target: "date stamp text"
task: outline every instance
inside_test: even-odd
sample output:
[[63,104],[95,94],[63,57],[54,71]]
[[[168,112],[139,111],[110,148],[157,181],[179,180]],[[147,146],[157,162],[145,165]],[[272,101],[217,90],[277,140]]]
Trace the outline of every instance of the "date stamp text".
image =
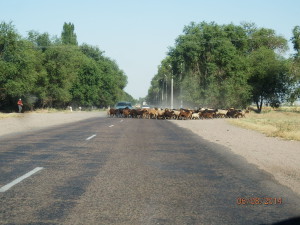
[[236,203],[239,205],[278,205],[283,203],[282,198],[264,197],[252,197],[248,198],[238,197]]

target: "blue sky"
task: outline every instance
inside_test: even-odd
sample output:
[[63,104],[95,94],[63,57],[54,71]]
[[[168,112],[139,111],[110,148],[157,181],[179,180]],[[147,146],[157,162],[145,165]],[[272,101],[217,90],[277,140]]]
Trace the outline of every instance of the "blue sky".
[[64,22],[70,22],[74,24],[79,44],[85,43],[96,46],[105,51],[105,55],[115,60],[128,77],[128,84],[125,90],[135,98],[146,96],[152,78],[156,73],[161,60],[165,57],[169,47],[174,45],[175,39],[181,34],[184,27],[193,21],[197,23],[203,21],[224,24],[233,23],[237,25],[243,22],[253,22],[259,27],[271,28],[275,30],[277,34],[282,35],[289,40],[292,36],[292,30],[296,25],[300,25],[300,1],[295,0],[178,0],[63,0],[0,0],[0,21],[8,22],[12,21],[18,32],[25,38],[28,31],[33,30],[43,33],[47,32],[51,35],[60,36]]

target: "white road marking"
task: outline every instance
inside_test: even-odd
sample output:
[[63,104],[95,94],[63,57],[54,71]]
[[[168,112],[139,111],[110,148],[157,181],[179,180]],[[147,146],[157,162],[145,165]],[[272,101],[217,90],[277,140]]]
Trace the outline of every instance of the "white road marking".
[[97,135],[95,134],[87,138],[85,139],[88,140],[89,140],[95,137]]
[[122,120],[119,122],[123,122],[123,118]]
[[0,192],[4,192],[8,190],[15,185],[19,183],[23,180],[29,177],[34,174],[43,169],[43,167],[36,167],[36,168],[20,177],[16,179],[10,183],[6,185],[1,188],[0,187]]
[[108,127],[113,127],[115,125],[111,125]]

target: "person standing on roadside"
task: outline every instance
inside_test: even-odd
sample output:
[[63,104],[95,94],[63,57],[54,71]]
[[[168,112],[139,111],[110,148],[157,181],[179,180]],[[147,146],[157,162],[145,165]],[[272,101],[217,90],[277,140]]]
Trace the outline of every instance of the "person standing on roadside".
[[19,113],[21,113],[23,104],[21,99],[19,99],[17,103],[18,105]]

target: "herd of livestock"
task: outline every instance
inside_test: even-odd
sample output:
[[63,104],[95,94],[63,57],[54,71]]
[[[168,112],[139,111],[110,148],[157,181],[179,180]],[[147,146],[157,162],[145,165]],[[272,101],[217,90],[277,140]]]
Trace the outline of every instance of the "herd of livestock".
[[165,109],[156,108],[142,109],[131,109],[127,108],[121,109],[110,108],[107,113],[109,117],[137,118],[152,119],[175,119],[179,120],[194,119],[202,119],[225,118],[238,118],[245,117],[245,114],[249,112],[248,110],[240,110],[232,108],[226,110],[222,109],[206,109],[202,108],[197,110],[185,109],[178,109],[180,110],[172,109],[172,110],[167,108]]

